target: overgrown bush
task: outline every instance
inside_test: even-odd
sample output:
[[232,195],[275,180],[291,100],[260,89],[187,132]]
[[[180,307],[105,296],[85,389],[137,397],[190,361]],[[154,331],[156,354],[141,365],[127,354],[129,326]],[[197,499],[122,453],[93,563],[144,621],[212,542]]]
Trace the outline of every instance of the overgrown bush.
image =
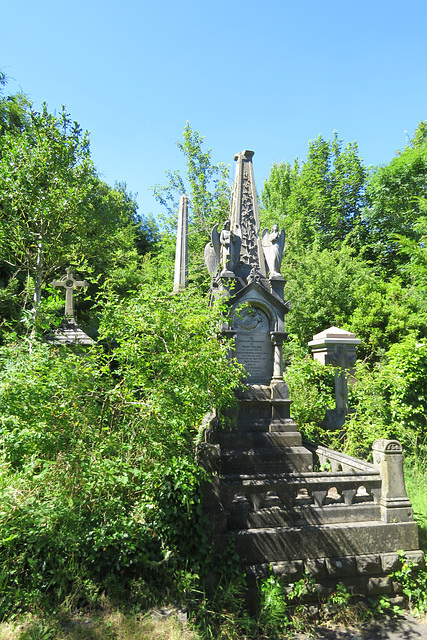
[[127,302],[108,294],[99,304],[101,334],[99,343],[82,352],[45,344],[36,337],[12,340],[0,350],[0,431],[2,446],[0,453],[0,585],[0,616],[34,607],[96,603],[102,593],[132,601],[132,593],[143,593],[148,601],[158,585],[164,596],[173,589],[174,571],[193,562],[196,571],[208,549],[200,501],[201,472],[194,460],[194,445],[204,414],[213,407],[220,411],[234,403],[233,391],[240,373],[227,360],[227,346],[216,339],[220,311],[210,309],[201,295],[190,290],[178,295],[165,295],[154,287],[136,292]]
[[321,425],[325,417],[326,410],[334,408],[335,404],[334,377],[334,369],[323,365],[293,345],[291,349],[295,350],[292,355],[291,364],[286,368],[285,379],[290,389],[290,396],[293,401],[291,408],[291,413],[298,425],[299,430],[306,439],[325,442],[328,436],[325,430]]

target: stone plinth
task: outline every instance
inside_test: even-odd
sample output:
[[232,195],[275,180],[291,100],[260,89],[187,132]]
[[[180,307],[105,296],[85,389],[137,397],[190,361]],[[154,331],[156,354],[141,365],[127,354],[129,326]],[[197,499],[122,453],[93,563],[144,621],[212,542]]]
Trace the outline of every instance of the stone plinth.
[[336,405],[334,410],[327,410],[325,419],[323,425],[328,428],[338,428],[342,427],[349,410],[348,405],[348,378],[352,371],[357,358],[357,346],[361,344],[361,340],[357,338],[354,333],[334,327],[330,328],[313,336],[313,340],[307,344],[311,349],[314,359],[325,365],[331,365],[335,367],[335,401]]

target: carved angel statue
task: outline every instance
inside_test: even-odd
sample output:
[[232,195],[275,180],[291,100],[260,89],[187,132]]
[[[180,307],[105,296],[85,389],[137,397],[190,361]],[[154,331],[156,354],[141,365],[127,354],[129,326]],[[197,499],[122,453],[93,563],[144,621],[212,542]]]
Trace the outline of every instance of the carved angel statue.
[[270,278],[274,278],[281,277],[281,264],[285,241],[285,233],[283,229],[279,233],[279,228],[277,224],[272,226],[270,233],[266,228],[262,234],[262,245],[265,258],[268,266]]
[[217,269],[220,263],[222,268],[221,275],[234,275],[233,271],[238,261],[240,256],[241,238],[230,230],[230,223],[228,220],[224,225],[223,229],[219,232],[217,223],[213,228],[211,236],[212,244],[208,243],[205,248],[205,260],[209,271],[213,276]]

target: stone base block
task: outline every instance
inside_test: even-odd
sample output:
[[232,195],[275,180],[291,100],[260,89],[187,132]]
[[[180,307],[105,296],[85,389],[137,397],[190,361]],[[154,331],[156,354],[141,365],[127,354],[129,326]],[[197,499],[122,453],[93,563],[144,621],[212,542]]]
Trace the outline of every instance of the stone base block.
[[[362,556],[396,552],[396,548],[411,551],[418,551],[418,533],[416,523],[385,523],[379,522],[321,525],[317,526],[285,527],[233,531],[226,534],[227,540],[233,539],[239,556],[249,564],[269,563],[322,557],[327,558],[341,557],[345,554]],[[214,543],[218,545],[220,536],[216,536]]]
[[[371,597],[388,594],[394,602],[402,602],[402,585],[381,568],[385,565],[394,571],[400,567],[400,561],[396,565],[392,558],[398,554],[385,553],[381,554],[340,556],[323,558],[308,558],[303,561],[298,560],[294,561],[263,563],[246,566],[245,571],[248,581],[248,585],[252,590],[258,581],[268,577],[271,573],[286,583],[293,583],[307,575],[312,579],[311,588],[304,600],[308,602],[326,598],[336,590],[338,584],[342,584],[352,598]],[[425,556],[421,550],[409,552],[418,558]]]

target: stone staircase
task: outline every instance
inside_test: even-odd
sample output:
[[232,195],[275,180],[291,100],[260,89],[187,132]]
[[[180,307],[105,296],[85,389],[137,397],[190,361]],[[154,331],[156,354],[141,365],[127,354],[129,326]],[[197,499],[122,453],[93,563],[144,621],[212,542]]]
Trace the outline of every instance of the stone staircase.
[[205,442],[198,446],[201,464],[211,473],[212,481],[206,486],[205,507],[211,518],[215,549],[219,550],[227,547],[232,540],[250,578],[257,579],[266,575],[270,569],[290,581],[298,579],[306,572],[316,580],[316,592],[324,593],[332,590],[337,581],[343,582],[353,595],[395,594],[396,586],[389,574],[399,566],[398,551],[403,549],[412,561],[421,562],[423,555],[419,548],[417,525],[413,519],[413,511],[404,489],[401,445],[396,441],[377,441],[374,446],[374,464],[368,463],[312,443],[302,442],[294,422],[288,417],[278,417],[274,393],[266,388],[248,385],[240,394],[238,415],[229,428],[223,426],[212,415],[206,425]]

